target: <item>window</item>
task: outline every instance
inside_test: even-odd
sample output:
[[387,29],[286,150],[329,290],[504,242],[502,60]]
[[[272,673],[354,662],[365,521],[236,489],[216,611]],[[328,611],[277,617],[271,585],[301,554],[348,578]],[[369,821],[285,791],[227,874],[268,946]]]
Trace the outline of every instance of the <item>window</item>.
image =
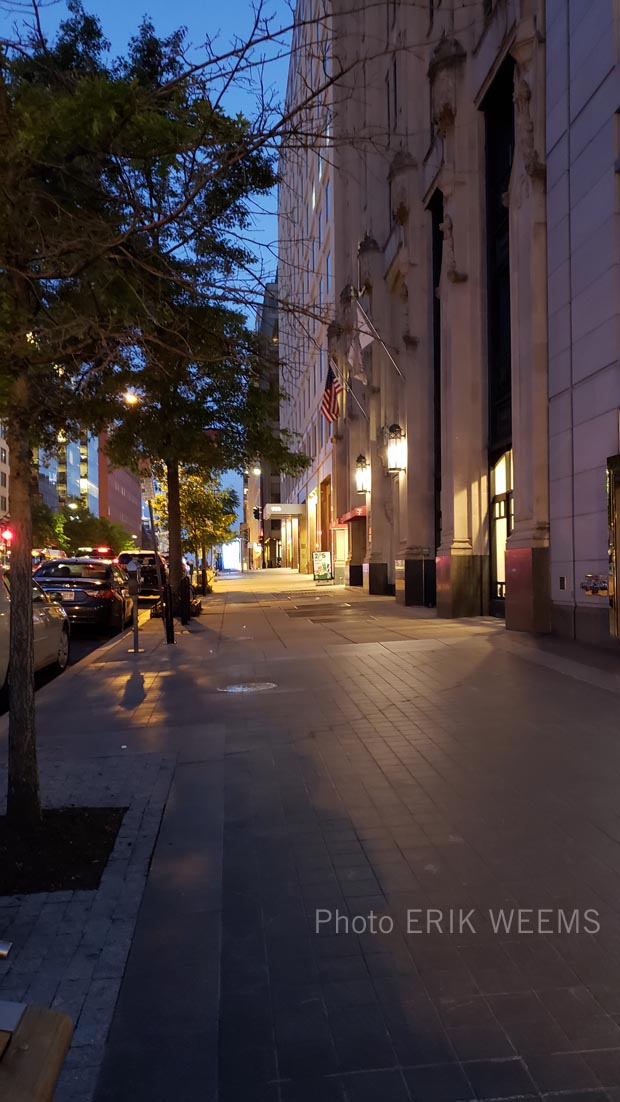
[[398,85],[397,62],[396,54],[394,54],[392,62],[392,74],[391,78],[392,92],[392,103],[393,125],[393,129],[396,129],[397,125],[398,107]]
[[321,278],[318,285],[318,302],[320,308],[323,304],[323,279]]
[[313,367],[313,396],[316,396],[317,381],[316,362],[314,362]]
[[6,448],[2,447],[0,449],[0,462],[7,464],[7,452]]
[[326,222],[329,221],[330,215],[330,184],[331,183],[327,182],[325,188],[324,209]]
[[327,252],[326,261],[326,291],[329,296],[331,289],[331,254]]
[[318,240],[319,248],[322,244],[322,213],[319,209],[318,218]]
[[398,92],[396,55],[393,54],[391,66],[385,79],[386,91],[387,121],[388,132],[393,133],[397,127],[398,105]]
[[324,366],[325,350],[321,347],[319,351],[319,375],[320,381],[323,381],[324,375]]
[[2,510],[2,512],[6,512],[7,508],[7,498],[4,496],[0,496],[0,510]]
[[1,473],[0,471],[0,486],[5,487],[7,486],[7,476],[6,472],[2,471]]

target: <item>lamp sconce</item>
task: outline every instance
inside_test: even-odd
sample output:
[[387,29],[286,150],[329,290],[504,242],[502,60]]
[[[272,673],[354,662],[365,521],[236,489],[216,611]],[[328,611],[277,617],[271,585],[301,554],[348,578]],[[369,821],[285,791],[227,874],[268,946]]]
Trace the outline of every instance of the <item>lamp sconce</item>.
[[406,438],[399,424],[391,424],[386,434],[387,454],[387,468],[388,474],[396,475],[406,470],[407,462],[407,445]]
[[371,470],[370,465],[367,461],[365,455],[361,454],[357,456],[356,464],[355,477],[356,489],[359,494],[365,494],[370,492],[371,486]]

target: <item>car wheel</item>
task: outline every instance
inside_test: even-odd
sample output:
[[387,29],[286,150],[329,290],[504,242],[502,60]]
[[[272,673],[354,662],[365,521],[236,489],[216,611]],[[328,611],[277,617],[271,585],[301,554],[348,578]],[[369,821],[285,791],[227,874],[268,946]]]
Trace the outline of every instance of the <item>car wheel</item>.
[[58,647],[57,656],[54,665],[59,674],[66,669],[69,662],[70,650],[70,641],[68,629],[63,627]]

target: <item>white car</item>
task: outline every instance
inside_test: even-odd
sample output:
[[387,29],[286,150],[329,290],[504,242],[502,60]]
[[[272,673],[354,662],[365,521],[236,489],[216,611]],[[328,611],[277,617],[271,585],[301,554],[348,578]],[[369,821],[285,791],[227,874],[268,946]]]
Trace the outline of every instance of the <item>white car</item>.
[[[52,665],[61,673],[68,666],[70,643],[70,630],[68,617],[63,608],[48,597],[37,583],[33,579],[33,612],[34,660],[35,672]],[[9,627],[10,615],[9,576],[5,571],[0,582],[0,688],[6,686],[9,666]]]

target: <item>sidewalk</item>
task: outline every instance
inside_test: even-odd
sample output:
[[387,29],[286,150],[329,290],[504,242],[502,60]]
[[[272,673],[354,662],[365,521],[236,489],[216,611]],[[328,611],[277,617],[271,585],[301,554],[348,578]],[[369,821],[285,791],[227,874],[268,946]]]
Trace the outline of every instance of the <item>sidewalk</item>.
[[[440,621],[428,610],[415,610],[276,570],[219,579],[202,615],[166,647],[161,622],[149,621],[142,634],[143,655],[129,655],[127,638],[45,688],[37,698],[41,765],[45,802],[122,803],[130,808],[99,892],[0,901],[0,932],[16,941],[9,961],[0,963],[0,996],[63,1006],[78,1019],[75,1039],[56,1099],[62,1102],[369,1102],[459,1102],[505,1098],[620,1100],[620,738],[620,660],[588,665],[564,646],[507,635],[498,620]],[[252,682],[274,686],[247,693],[221,692],[228,686]]]

